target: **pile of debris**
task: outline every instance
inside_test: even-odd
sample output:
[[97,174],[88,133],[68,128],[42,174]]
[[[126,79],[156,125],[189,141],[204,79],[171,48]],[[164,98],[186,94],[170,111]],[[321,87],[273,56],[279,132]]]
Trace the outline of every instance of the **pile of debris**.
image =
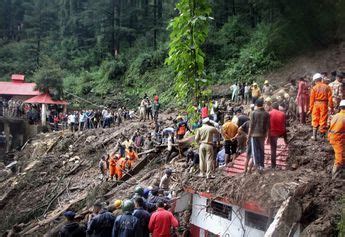
[[[77,211],[81,219],[90,212],[91,205],[97,200],[106,201],[110,203],[119,198],[127,198],[137,185],[145,187],[157,185],[166,167],[174,169],[171,187],[173,191],[177,196],[187,188],[191,188],[196,191],[212,193],[216,197],[221,197],[229,200],[240,207],[246,200],[255,200],[274,216],[283,205],[292,207],[295,211],[292,216],[300,222],[304,228],[303,234],[309,236],[316,232],[319,236],[333,236],[336,232],[336,225],[341,212],[340,200],[344,192],[344,179],[331,180],[330,170],[332,166],[332,150],[327,141],[319,142],[309,141],[309,135],[312,130],[308,126],[293,125],[290,129],[290,151],[287,171],[267,171],[263,176],[256,173],[231,177],[226,176],[223,171],[218,169],[215,180],[208,180],[197,177],[187,169],[184,160],[179,160],[177,156],[166,166],[162,161],[166,154],[164,145],[141,155],[134,173],[127,173],[123,181],[102,182],[98,177],[98,161],[103,154],[113,149],[117,141],[122,135],[130,137],[138,127],[145,132],[152,131],[152,125],[147,123],[145,127],[141,123],[134,121],[126,121],[122,126],[109,129],[90,130],[74,133],[65,132],[40,135],[26,145],[23,150],[15,154],[15,175],[8,174],[0,184],[0,189],[4,191],[0,199],[0,214],[7,217],[0,222],[0,235],[9,230],[17,232],[22,236],[55,236],[63,221],[62,214],[65,210],[70,209]],[[170,126],[168,118],[173,117],[173,113],[164,115],[162,120],[167,122],[161,126]]]

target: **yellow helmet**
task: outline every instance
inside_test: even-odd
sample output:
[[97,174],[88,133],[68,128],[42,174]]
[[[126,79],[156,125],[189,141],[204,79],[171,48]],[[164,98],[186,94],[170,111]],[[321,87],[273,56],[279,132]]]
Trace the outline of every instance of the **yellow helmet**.
[[122,207],[123,201],[121,200],[116,200],[114,203],[114,205],[116,209],[120,209]]
[[264,84],[269,84],[269,82],[270,81],[266,80],[265,79]]
[[183,118],[183,117],[179,115],[180,116],[177,116],[176,120],[184,119]]

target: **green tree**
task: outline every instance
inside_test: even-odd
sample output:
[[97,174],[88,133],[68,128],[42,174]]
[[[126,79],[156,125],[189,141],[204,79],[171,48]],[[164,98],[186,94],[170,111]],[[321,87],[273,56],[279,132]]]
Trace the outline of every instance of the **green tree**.
[[33,78],[37,85],[37,89],[41,92],[51,94],[52,98],[57,100],[62,98],[63,96],[63,79],[64,75],[62,70],[59,65],[52,61],[48,59],[45,60],[46,63],[41,67],[37,70],[33,76]]
[[179,11],[179,15],[173,19],[169,25],[169,28],[173,30],[170,35],[169,52],[169,56],[166,60],[167,64],[172,66],[176,73],[175,86],[179,100],[187,99],[193,95],[194,99],[198,102],[201,96],[202,91],[201,90],[202,83],[206,82],[204,67],[205,55],[203,52],[201,47],[205,41],[208,34],[211,9],[210,5],[207,0],[180,0],[176,7]]

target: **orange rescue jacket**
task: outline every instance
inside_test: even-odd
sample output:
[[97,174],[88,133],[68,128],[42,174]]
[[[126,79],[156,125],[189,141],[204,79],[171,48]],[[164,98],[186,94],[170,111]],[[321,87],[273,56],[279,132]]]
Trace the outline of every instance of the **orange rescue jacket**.
[[314,103],[320,101],[318,102],[323,102],[327,103],[329,107],[333,109],[332,91],[330,87],[322,82],[317,82],[315,86],[311,89],[310,100],[310,111],[314,110],[313,109]]
[[334,116],[331,122],[328,134],[328,137],[331,144],[335,142],[340,142],[338,141],[345,143],[345,110],[341,110],[340,112],[335,115]]

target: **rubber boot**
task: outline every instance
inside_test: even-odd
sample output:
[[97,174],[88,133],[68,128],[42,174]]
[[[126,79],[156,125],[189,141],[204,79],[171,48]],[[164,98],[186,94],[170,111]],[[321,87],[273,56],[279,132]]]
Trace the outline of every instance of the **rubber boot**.
[[312,140],[317,141],[317,128],[313,128],[313,134],[311,138]]

